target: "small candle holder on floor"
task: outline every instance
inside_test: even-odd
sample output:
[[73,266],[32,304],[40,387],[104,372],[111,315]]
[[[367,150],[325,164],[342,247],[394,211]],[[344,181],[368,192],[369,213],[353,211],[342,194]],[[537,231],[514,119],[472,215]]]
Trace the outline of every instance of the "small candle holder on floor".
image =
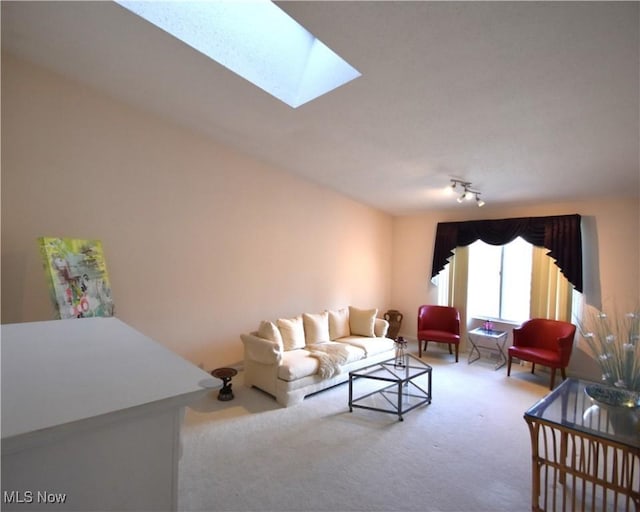
[[232,390],[231,379],[238,373],[236,369],[223,367],[224,368],[218,368],[212,371],[211,374],[214,377],[223,380],[223,385],[218,395],[218,400],[223,401],[228,401],[233,399],[234,397]]
[[407,343],[401,335],[395,341],[395,355],[394,368],[404,368],[407,366],[406,355],[406,351]]

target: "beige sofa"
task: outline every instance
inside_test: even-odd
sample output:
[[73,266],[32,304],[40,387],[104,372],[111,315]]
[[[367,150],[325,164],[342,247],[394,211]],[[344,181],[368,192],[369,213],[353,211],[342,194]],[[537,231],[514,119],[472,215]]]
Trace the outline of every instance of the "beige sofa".
[[301,402],[306,396],[346,381],[350,372],[394,357],[395,344],[393,340],[385,337],[389,325],[386,320],[377,318],[377,309],[361,309],[351,307],[314,314],[303,314],[293,318],[282,318],[274,322],[263,321],[258,331],[240,335],[244,346],[244,384],[258,388],[274,396],[278,403],[286,407]]

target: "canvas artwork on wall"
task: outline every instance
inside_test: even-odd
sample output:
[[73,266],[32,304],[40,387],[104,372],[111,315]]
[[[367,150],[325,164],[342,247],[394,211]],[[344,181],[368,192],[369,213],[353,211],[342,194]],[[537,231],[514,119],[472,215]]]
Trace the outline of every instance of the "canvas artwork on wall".
[[58,318],[62,319],[92,317],[106,317],[113,316],[114,308],[102,245],[99,240],[88,240],[64,238],[42,237],[38,239],[49,287]]

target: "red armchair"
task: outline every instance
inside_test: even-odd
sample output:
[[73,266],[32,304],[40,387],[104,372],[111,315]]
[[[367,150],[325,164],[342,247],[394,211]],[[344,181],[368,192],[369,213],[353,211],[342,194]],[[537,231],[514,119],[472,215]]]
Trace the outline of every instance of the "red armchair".
[[508,350],[508,363],[507,376],[510,376],[512,357],[533,363],[531,373],[534,373],[536,364],[549,367],[551,371],[550,389],[554,388],[556,368],[561,370],[562,378],[566,378],[565,370],[569,363],[572,351],[574,338],[576,330],[576,326],[568,322],[538,318],[525,321],[520,327],[513,329],[513,345]]
[[422,344],[424,341],[424,350],[426,351],[428,342],[432,341],[440,343],[447,343],[449,347],[449,353],[452,354],[452,345],[455,345],[455,361],[458,362],[460,335],[460,316],[457,308],[453,307],[430,305],[423,305],[419,307],[417,322],[417,336],[419,348],[419,357],[422,357]]

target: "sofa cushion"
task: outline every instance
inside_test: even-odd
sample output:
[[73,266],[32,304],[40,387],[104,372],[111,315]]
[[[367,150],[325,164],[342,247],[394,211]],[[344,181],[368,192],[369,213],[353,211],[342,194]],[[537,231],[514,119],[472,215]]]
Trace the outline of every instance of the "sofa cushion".
[[309,356],[309,351],[302,349],[284,352],[281,363],[278,368],[278,378],[288,381],[292,381],[312,375],[316,373],[318,369],[318,359]]
[[305,339],[306,345],[308,345],[316,343],[329,341],[330,338],[329,333],[329,316],[327,312],[316,314],[303,313],[303,322]]
[[370,309],[364,310],[349,306],[349,320],[350,334],[369,337],[374,337],[375,333],[374,329],[375,321],[378,309]]
[[329,334],[332,341],[350,335],[349,318],[349,311],[346,307],[341,309],[328,312],[329,318]]
[[[319,360],[311,355],[311,351],[304,349],[283,352],[281,364],[278,368],[278,378],[287,381],[292,381],[316,374],[319,367]],[[348,354],[347,361],[343,364],[348,364],[352,362],[357,361],[365,357],[365,352],[362,348],[349,344],[345,344]]]
[[373,338],[357,336],[350,336],[339,339],[339,342],[343,343],[347,343],[356,347],[363,349],[368,357],[390,350],[394,349],[395,345],[394,341],[388,338]]
[[279,345],[281,352],[283,349],[283,340],[280,332],[276,325],[272,322],[268,321],[262,321],[260,325],[257,333],[259,337],[263,338],[276,343]]
[[287,319],[282,318],[277,320],[277,325],[280,331],[282,337],[284,350],[287,351],[304,348],[305,344],[305,337],[302,316],[296,316],[298,317]]

